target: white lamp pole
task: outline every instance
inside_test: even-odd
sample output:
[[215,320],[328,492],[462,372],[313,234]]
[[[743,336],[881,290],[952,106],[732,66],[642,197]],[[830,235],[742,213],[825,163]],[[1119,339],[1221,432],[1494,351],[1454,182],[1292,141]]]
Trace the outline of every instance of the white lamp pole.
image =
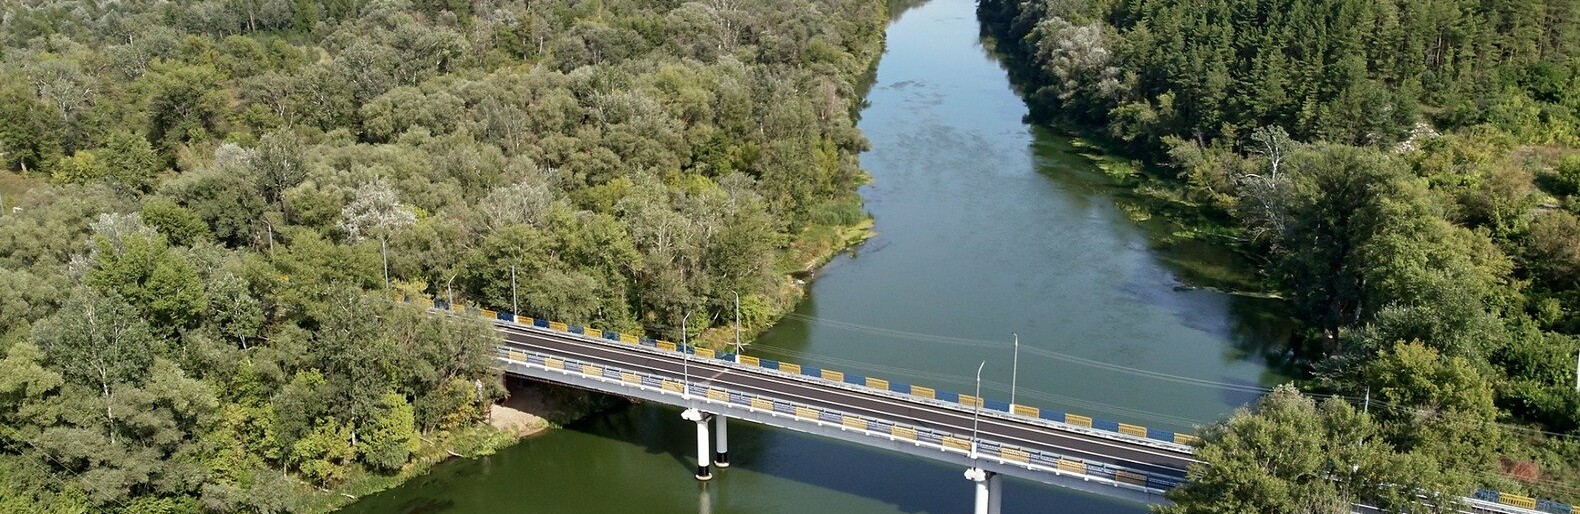
[[679,349],[683,355],[683,398],[689,399],[689,354],[686,350],[688,338],[689,317],[692,313],[688,310],[683,317],[682,336],[682,345]]
[[735,359],[738,364],[741,352],[740,323],[740,302],[738,292],[735,292],[735,355],[736,353]]
[[1010,401],[1011,405],[1015,404],[1018,376],[1018,333],[1014,333],[1014,346],[1012,366],[1012,388]]
[[973,415],[973,423],[971,453],[970,458],[976,460],[978,456],[978,427],[980,412],[983,402],[980,392],[982,368],[986,365],[984,360],[979,365],[976,376],[976,385],[975,408]]

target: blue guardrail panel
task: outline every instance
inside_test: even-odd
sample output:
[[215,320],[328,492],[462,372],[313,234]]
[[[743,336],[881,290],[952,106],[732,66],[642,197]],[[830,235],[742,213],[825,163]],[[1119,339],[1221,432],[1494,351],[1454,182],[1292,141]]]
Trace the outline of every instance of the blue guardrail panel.
[[1551,500],[1542,499],[1537,502],[1538,510],[1555,514],[1573,514],[1572,506],[1567,504]]
[[779,362],[774,360],[760,358],[759,363],[760,367],[768,369],[779,369]]
[[[987,409],[1000,411],[1003,412],[1010,412],[1010,406],[1007,401],[988,399],[983,399],[983,407]],[[1117,424],[1116,429],[1117,431]]]
[[1039,412],[1039,417],[1046,420],[1062,423],[1065,422],[1066,417],[1066,413],[1047,409],[1041,409]]
[[508,312],[497,312],[497,319],[504,321],[513,322],[515,321],[515,314]]
[[865,377],[861,375],[851,374],[847,373],[844,377],[845,378],[844,382],[849,384],[858,385],[865,385]]
[[576,325],[572,325],[568,327],[568,331],[575,334],[585,334],[585,330],[584,327]]
[[541,328],[549,328],[549,321],[545,319],[539,318],[533,318],[533,326]]
[[910,384],[899,382],[890,381],[889,384],[889,390],[895,392],[906,394],[911,394]]
[[606,339],[618,341],[620,338],[620,333],[616,331],[608,330],[602,330],[602,337]]
[[1151,439],[1169,442],[1173,442],[1175,434],[1174,432],[1148,427],[1147,432],[1147,437]]
[[1475,490],[1474,498],[1485,501],[1494,502],[1498,502],[1500,498],[1500,495],[1498,491],[1483,488]]
[[1119,427],[1117,422],[1107,420],[1097,419],[1093,418],[1092,427],[1096,429],[1113,432],[1118,432]]
[[937,390],[934,397],[938,400],[953,403],[958,403],[959,399],[958,393],[947,391]]
[[802,375],[812,377],[821,377],[821,368],[811,366],[807,365],[803,365],[801,369],[802,371]]

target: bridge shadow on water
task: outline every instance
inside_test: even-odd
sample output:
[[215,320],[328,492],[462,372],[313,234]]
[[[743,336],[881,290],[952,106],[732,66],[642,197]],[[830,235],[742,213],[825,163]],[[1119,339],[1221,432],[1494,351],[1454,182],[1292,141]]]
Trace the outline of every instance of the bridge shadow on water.
[[[765,476],[801,483],[820,490],[863,498],[889,505],[904,513],[955,513],[971,511],[974,491],[973,486],[954,465],[796,432],[772,428],[741,421],[731,421],[729,428],[730,469],[713,469],[714,479],[704,486],[715,496],[704,501],[704,513],[743,512],[741,503],[730,501],[734,494],[762,494],[759,484]],[[627,406],[630,412],[602,415],[569,425],[565,429],[639,446],[649,454],[670,456],[672,473],[689,477],[695,470],[695,424],[681,419],[679,408],[649,404]],[[1011,478],[1004,483],[1003,512],[1028,513],[1146,513],[1143,505]],[[799,502],[803,499],[787,498],[786,502]]]

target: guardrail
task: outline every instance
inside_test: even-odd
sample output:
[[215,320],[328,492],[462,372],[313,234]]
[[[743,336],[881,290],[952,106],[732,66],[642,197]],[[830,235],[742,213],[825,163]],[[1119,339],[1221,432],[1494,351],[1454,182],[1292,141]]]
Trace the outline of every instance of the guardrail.
[[1494,490],[1483,488],[1475,492],[1473,498],[1485,502],[1554,514],[1574,514],[1574,509],[1572,505],[1552,500],[1535,498],[1527,496],[1504,493]]
[[396,300],[417,304],[422,307],[479,316],[488,319],[587,337],[675,352],[684,352],[704,358],[726,361],[816,380],[822,383],[834,383],[869,390],[881,391],[952,406],[981,407],[985,415],[1043,422],[1053,428],[1097,434],[1109,437],[1117,436],[1128,441],[1178,451],[1190,451],[1189,447],[1200,440],[1195,435],[1112,421],[1071,413],[962,394],[904,382],[740,354],[738,362],[734,354],[614,331],[599,329],[538,318],[522,317],[509,312],[462,306],[451,306],[445,301],[419,297],[414,299],[401,297]]
[[[497,357],[507,363],[513,363],[551,372],[575,375],[613,384],[609,389],[614,393],[623,388],[634,388],[682,398],[688,395],[700,402],[767,414],[799,422],[837,428],[842,431],[890,441],[908,442],[916,446],[966,456],[971,453],[971,437],[881,419],[698,383],[685,383],[650,373],[581,361],[518,348],[500,347]],[[1181,483],[1179,478],[1145,472],[1059,454],[988,441],[977,440],[978,458],[1060,476],[1072,475],[1088,481],[1159,495]]]
[[[479,316],[491,320],[650,348],[662,351],[681,352],[728,363],[750,366],[846,388],[887,393],[891,396],[904,396],[933,403],[982,408],[984,415],[1034,421],[1060,429],[1118,438],[1145,445],[1191,452],[1200,439],[1194,435],[1111,421],[1075,414],[944,391],[918,385],[751,356],[720,353],[713,350],[609,330],[603,330],[475,307],[453,306],[442,300],[400,296],[397,301],[415,304],[424,308]],[[1574,505],[1482,488],[1476,490],[1470,499],[1487,505],[1477,505],[1487,511],[1499,505],[1552,514],[1576,514]],[[1522,511],[1506,510],[1512,514]]]

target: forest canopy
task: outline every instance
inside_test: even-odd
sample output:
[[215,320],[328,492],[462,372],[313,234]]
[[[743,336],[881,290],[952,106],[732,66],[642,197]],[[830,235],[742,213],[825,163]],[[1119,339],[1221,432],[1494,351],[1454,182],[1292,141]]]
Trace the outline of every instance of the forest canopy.
[[[1110,146],[1163,164],[1123,177],[1154,205],[1193,226],[1195,236],[1230,242],[1260,267],[1265,288],[1287,299],[1305,327],[1288,354],[1305,372],[1304,389],[1355,404],[1319,403],[1291,389],[1277,391],[1256,410],[1238,414],[1206,432],[1208,466],[1191,471],[1198,481],[1177,492],[1178,512],[1286,512],[1365,499],[1409,508],[1407,500],[1374,498],[1377,483],[1409,484],[1466,495],[1474,485],[1580,501],[1580,391],[1576,390],[1576,356],[1580,351],[1580,187],[1580,4],[1569,0],[1107,0],[983,0],[979,13],[1025,72],[1024,91],[1038,119],[1107,141]],[[1376,445],[1371,459],[1338,483],[1317,478],[1358,457],[1326,436]],[[1254,471],[1259,455],[1292,448],[1302,461]],[[1272,448],[1258,437],[1289,430],[1305,432],[1302,446]],[[1335,417],[1355,426],[1347,434],[1332,425]]]
[[835,249],[842,229],[862,221],[856,153],[867,145],[851,120],[858,84],[881,49],[884,5],[872,0],[698,1],[197,0],[96,2],[27,0],[0,4],[0,357],[0,512],[288,512],[308,507],[300,499],[364,475],[398,473],[429,438],[474,425],[502,390],[490,365],[494,335],[481,323],[440,319],[386,299],[395,293],[424,294],[536,316],[670,338],[721,323],[738,293],[746,323],[760,325],[798,294],[786,274]]

